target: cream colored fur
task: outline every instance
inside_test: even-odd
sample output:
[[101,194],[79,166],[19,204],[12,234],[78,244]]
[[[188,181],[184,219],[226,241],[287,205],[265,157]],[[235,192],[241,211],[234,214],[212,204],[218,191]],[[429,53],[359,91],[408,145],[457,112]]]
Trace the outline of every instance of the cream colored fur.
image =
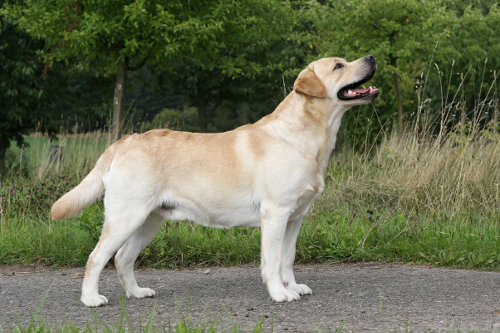
[[[311,63],[297,78],[294,89],[274,111],[254,124],[246,125],[229,132],[214,134],[198,134],[161,129],[125,137],[109,147],[100,158],[95,167],[83,181],[54,204],[51,215],[55,219],[62,219],[81,210],[96,200],[104,191],[105,221],[100,240],[88,260],[81,299],[84,304],[92,307],[106,304],[108,300],[97,292],[100,272],[115,253],[116,268],[127,295],[142,298],[156,295],[152,289],[138,287],[133,271],[133,265],[139,253],[151,240],[164,219],[175,221],[192,221],[203,225],[223,227],[244,226],[262,228],[262,275],[272,299],[278,302],[297,300],[303,295],[312,293],[310,288],[295,281],[293,270],[296,240],[303,218],[324,187],[324,176],[343,114],[353,105],[367,103],[372,100],[341,101],[336,96],[340,88],[366,77],[375,68],[363,58],[349,63],[339,58],[326,58]],[[343,68],[333,69],[338,62],[344,64]]]

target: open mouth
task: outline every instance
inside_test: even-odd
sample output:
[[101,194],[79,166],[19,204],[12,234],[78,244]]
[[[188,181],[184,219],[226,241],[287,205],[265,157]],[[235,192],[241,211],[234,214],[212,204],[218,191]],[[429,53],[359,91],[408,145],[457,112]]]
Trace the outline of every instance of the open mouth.
[[378,88],[374,86],[370,86],[369,88],[358,88],[361,84],[368,82],[373,76],[376,70],[373,70],[368,76],[361,80],[347,85],[341,89],[339,91],[337,95],[340,100],[345,100],[364,99],[369,97],[374,98],[378,96],[379,92]]

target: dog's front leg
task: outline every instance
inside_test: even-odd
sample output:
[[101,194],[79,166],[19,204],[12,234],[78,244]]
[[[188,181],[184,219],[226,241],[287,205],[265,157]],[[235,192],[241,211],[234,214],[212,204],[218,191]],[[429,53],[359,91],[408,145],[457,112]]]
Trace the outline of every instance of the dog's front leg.
[[289,214],[286,210],[275,208],[266,210],[261,219],[261,251],[262,255],[261,262],[262,277],[267,286],[271,298],[276,302],[291,301],[300,299],[299,294],[294,291],[285,288],[281,276],[282,252],[283,241],[288,222]]
[[293,266],[295,258],[296,248],[296,243],[299,231],[301,227],[303,216],[301,216],[296,218],[289,221],[285,233],[282,251],[282,262],[281,273],[283,282],[286,286],[286,288],[295,292],[301,295],[308,294],[312,294],[312,290],[308,286],[304,284],[297,284],[294,277]]

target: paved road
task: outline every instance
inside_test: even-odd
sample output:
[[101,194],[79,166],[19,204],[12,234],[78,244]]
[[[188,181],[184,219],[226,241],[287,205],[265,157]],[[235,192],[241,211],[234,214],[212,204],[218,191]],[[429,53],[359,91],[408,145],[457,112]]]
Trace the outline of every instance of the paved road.
[[[160,328],[175,322],[185,314],[188,306],[189,316],[194,323],[201,324],[212,321],[217,317],[217,326],[225,330],[238,325],[244,332],[251,331],[259,319],[264,319],[263,330],[270,333],[273,320],[274,332],[315,332],[314,324],[325,332],[334,331],[342,324],[344,332],[385,332],[394,331],[405,332],[406,324],[412,332],[432,331],[449,332],[476,330],[480,332],[500,332],[500,273],[428,268],[420,266],[370,263],[353,265],[311,266],[300,266],[297,271],[297,280],[310,286],[315,294],[302,297],[301,301],[278,304],[271,302],[262,284],[258,267],[219,268],[180,270],[145,270],[137,273],[138,283],[156,289],[157,299],[131,299],[126,301],[126,309],[134,325],[146,322],[153,305],[157,302],[154,324]],[[12,323],[16,317],[19,323],[27,324],[44,294],[52,285],[43,308],[43,315],[47,324],[68,321],[80,325],[93,321],[90,311],[79,303],[83,269],[51,270],[44,268],[0,267],[0,330],[7,331],[3,317]],[[94,310],[108,324],[115,324],[119,319],[121,286],[114,270],[105,270],[100,283],[101,292],[110,300],[108,306]]]

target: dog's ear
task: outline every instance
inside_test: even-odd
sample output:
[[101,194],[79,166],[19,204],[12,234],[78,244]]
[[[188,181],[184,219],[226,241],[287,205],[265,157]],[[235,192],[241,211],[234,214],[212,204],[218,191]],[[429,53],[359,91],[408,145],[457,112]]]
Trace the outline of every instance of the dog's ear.
[[301,72],[296,80],[294,84],[294,90],[301,93],[316,97],[324,97],[326,94],[326,88],[314,71],[308,67]]

